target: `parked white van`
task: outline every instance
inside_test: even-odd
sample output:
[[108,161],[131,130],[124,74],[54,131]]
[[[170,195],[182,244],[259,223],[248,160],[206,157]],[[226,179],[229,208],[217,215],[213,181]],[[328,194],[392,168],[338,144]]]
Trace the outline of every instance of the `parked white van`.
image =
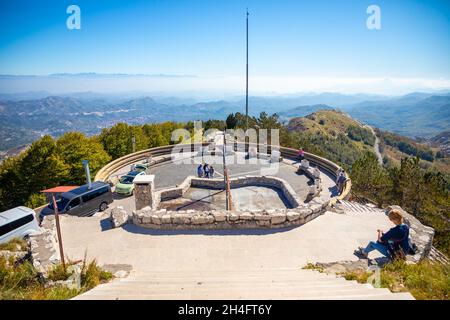
[[35,213],[32,209],[22,206],[18,207],[14,208],[0,213],[0,243],[5,243],[14,238],[23,238],[31,234],[38,233],[42,231],[35,217]]

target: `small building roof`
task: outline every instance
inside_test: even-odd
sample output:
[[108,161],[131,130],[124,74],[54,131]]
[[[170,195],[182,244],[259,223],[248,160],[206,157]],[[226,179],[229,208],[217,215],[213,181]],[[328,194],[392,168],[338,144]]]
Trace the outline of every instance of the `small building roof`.
[[78,186],[58,186],[56,187],[44,190],[43,190],[40,192],[47,193],[62,193],[70,191],[76,188],[78,188]]

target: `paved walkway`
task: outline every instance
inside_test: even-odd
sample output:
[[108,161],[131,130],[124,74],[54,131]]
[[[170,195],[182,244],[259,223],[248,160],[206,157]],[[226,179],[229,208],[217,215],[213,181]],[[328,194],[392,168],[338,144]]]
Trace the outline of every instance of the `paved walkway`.
[[116,229],[110,229],[109,218],[94,217],[82,218],[67,216],[62,216],[62,229],[65,252],[75,260],[82,258],[86,250],[89,258],[95,258],[101,263],[109,264],[126,263],[131,264],[134,270],[174,270],[229,269],[302,267],[309,262],[329,262],[341,260],[356,260],[353,250],[375,238],[377,229],[387,230],[391,225],[383,214],[367,214],[355,213],[342,215],[331,212],[327,213],[304,225],[293,229],[268,230],[187,231],[161,231],[146,229],[131,225]]
[[366,214],[354,213],[342,215],[331,212],[327,213],[300,227],[291,229],[267,230],[189,231],[161,231],[146,229],[131,225],[116,229],[110,229],[110,223],[108,218],[95,217],[83,218],[63,216],[61,221],[65,252],[74,260],[82,258],[86,250],[89,258],[95,258],[102,264],[128,263],[132,265],[134,270],[188,270],[209,269],[284,268],[299,268],[310,262],[329,262],[341,260],[356,260],[353,250],[375,238],[377,229],[387,230],[391,225],[383,214]]
[[[329,212],[300,227],[291,229],[273,230],[184,231],[160,231],[145,229],[130,225],[117,229],[109,229],[109,219],[98,217],[83,218],[62,216],[62,230],[65,252],[73,260],[81,259],[86,251],[89,259],[95,258],[101,264],[132,264],[133,270],[127,279],[130,283],[124,287],[116,282],[100,287],[84,297],[97,298],[138,298],[137,292],[145,292],[140,298],[221,298],[225,299],[230,298],[337,298],[341,293],[341,298],[374,298],[387,299],[389,295],[387,291],[368,291],[360,285],[352,288],[348,294],[339,289],[339,283],[329,278],[318,279],[314,276],[308,276],[301,268],[309,262],[331,262],[345,260],[358,260],[353,254],[353,250],[375,238],[377,229],[387,229],[391,226],[385,215],[379,212],[338,214]],[[196,291],[197,282],[212,282],[205,291]],[[316,280],[330,284],[334,289],[321,289],[314,284]],[[262,289],[261,294],[251,293],[254,286]],[[224,288],[228,287],[236,289],[220,291],[217,287]],[[273,280],[274,284],[270,286],[268,282]],[[371,258],[376,258],[376,254],[371,254]],[[133,281],[141,283],[135,285]]]

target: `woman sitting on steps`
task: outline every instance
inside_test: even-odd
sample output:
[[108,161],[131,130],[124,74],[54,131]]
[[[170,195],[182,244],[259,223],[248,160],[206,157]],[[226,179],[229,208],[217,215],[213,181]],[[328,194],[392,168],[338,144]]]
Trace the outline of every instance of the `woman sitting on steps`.
[[390,211],[388,215],[390,221],[397,225],[386,233],[384,233],[380,230],[378,230],[378,238],[376,242],[370,241],[366,248],[359,247],[355,252],[356,255],[366,259],[371,251],[376,250],[385,256],[391,259],[399,258],[404,259],[407,254],[413,254],[415,253],[410,242],[409,235],[409,227],[403,223],[403,217],[400,211],[393,209],[395,210]]

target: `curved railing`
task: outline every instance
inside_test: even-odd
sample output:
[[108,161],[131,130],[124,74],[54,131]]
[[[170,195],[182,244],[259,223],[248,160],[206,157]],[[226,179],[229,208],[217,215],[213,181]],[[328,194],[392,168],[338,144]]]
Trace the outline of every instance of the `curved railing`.
[[[138,161],[145,160],[151,156],[153,157],[166,155],[170,155],[174,147],[178,145],[169,145],[167,146],[157,147],[139,151],[131,154],[126,155],[111,162],[106,165],[98,171],[95,177],[95,181],[107,181],[111,174],[124,167],[132,164]],[[198,145],[191,144],[191,151],[195,151],[194,146],[198,148]],[[209,143],[203,143],[202,146],[207,146]]]
[[[98,171],[95,177],[95,181],[103,181],[107,182],[111,175],[118,170],[126,166],[145,159],[149,158],[150,156],[154,157],[168,155],[169,157],[161,159],[157,163],[171,160],[170,155],[174,147],[179,146],[180,145],[170,145],[168,146],[164,146],[143,150],[127,155],[126,155],[111,162],[106,165]],[[341,167],[329,160],[310,153],[305,152],[305,158],[311,163],[331,174],[336,179],[338,171]],[[283,147],[273,147],[280,151],[282,157],[289,159],[297,159],[297,150],[295,149]],[[350,196],[351,188],[351,181],[346,172],[347,181],[341,194],[334,199],[345,199]],[[245,149],[249,146],[255,146],[259,149],[259,145],[250,143],[245,144]],[[191,151],[198,149],[198,144],[191,144]],[[272,146],[268,145],[266,153],[271,153]],[[210,145],[208,143],[202,143],[202,147]],[[235,146],[243,145],[243,143],[235,143]]]
[[[340,166],[329,160],[311,153],[305,152],[305,158],[311,163],[317,166],[321,169],[326,171],[332,175],[336,180],[338,172],[342,169]],[[346,177],[347,179],[343,191],[340,195],[335,198],[340,200],[346,199],[350,197],[351,189],[351,180],[348,174],[345,172]],[[297,159],[297,150],[289,148],[280,147],[280,151],[282,156],[289,159]]]

